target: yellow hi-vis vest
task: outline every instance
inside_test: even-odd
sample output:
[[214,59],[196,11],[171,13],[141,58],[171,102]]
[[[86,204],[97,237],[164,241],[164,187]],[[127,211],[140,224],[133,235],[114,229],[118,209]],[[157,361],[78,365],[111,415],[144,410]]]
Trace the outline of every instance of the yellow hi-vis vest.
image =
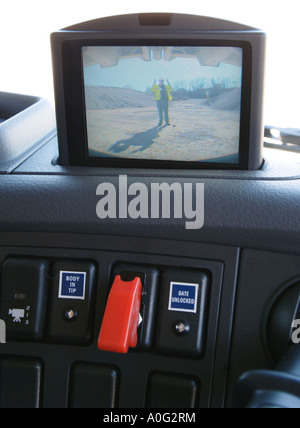
[[[151,89],[152,92],[154,92],[155,100],[156,101],[160,100],[160,92],[159,85],[153,85]],[[172,89],[171,85],[166,85],[164,86],[167,92],[169,102],[170,101],[172,100],[172,97],[170,93],[172,90]]]

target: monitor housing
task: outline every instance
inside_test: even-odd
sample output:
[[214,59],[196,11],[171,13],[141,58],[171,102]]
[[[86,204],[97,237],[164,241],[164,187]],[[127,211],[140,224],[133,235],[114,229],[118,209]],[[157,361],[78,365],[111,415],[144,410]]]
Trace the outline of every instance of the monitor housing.
[[129,168],[231,169],[254,170],[262,166],[265,35],[261,30],[235,23],[201,16],[174,14],[132,14],[99,19],[75,25],[51,34],[57,126],[59,149],[59,161],[60,165]]

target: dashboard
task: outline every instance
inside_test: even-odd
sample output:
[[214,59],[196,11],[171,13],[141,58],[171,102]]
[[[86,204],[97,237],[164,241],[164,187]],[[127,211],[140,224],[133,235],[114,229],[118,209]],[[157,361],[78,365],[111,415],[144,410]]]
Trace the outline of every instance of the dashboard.
[[[300,166],[297,155],[291,157],[272,150],[265,150],[264,163],[259,171],[167,170],[125,169],[60,166],[58,156],[58,147],[53,110],[44,100],[1,93],[1,143],[10,147],[10,139],[25,141],[23,149],[3,150],[1,166],[0,193],[0,242],[1,262],[0,317],[6,324],[6,341],[0,344],[0,408],[32,407],[169,408],[216,408],[242,406],[235,393],[237,381],[244,373],[256,370],[274,371],[285,349],[274,349],[272,336],[281,334],[273,325],[271,317],[283,295],[296,288],[300,278],[299,224],[300,220]],[[204,185],[204,227],[187,230],[184,218],[177,218],[171,205],[170,218],[137,218],[129,217],[101,218],[97,215],[98,185],[109,182],[119,190],[121,175],[127,177],[128,184],[141,183],[150,192],[152,183]],[[137,334],[137,345],[124,352],[99,349],[99,334],[106,315],[107,301],[117,277],[123,283],[136,278],[143,284],[141,319]],[[295,304],[286,317],[291,321],[295,314]],[[288,345],[290,329],[282,333]],[[119,318],[118,308],[113,316]]]

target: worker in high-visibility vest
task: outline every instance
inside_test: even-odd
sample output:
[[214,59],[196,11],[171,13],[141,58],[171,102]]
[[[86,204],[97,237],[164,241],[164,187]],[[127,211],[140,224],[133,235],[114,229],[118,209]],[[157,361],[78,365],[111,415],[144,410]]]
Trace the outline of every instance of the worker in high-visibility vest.
[[172,99],[171,92],[172,92],[172,88],[167,78],[167,85],[164,84],[164,78],[160,77],[158,86],[156,83],[156,78],[150,91],[154,92],[155,100],[156,101],[159,118],[158,125],[156,126],[161,126],[164,118],[166,125],[170,125],[169,120],[169,103]]

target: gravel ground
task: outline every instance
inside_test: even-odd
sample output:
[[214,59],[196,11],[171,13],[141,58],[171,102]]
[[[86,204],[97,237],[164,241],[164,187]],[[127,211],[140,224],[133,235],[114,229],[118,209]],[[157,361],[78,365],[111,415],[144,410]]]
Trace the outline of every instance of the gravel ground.
[[121,108],[94,110],[87,110],[88,137],[90,148],[106,155],[139,159],[174,160],[199,161],[238,153],[239,133],[239,110],[218,110],[207,105],[205,100],[191,100],[171,101],[169,107],[170,126],[157,127],[158,116],[155,104],[151,107]]

